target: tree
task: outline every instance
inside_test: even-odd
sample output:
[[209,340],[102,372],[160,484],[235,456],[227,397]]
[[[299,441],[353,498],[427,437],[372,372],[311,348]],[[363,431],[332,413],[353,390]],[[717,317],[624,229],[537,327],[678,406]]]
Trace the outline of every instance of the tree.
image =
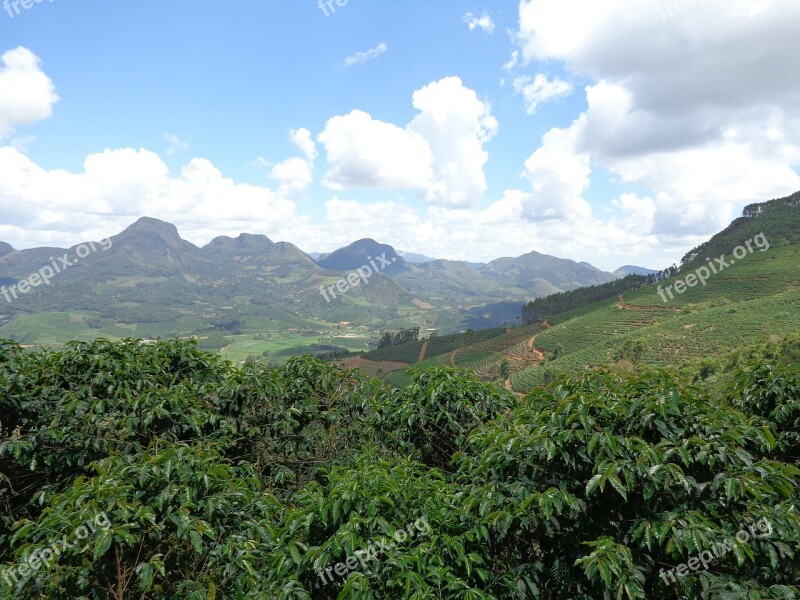
[[555,345],[553,350],[550,354],[549,360],[554,361],[564,355],[564,349],[563,344],[559,343]]
[[511,377],[511,368],[510,363],[506,357],[500,362],[500,368],[501,378],[504,382],[509,380]]
[[617,350],[615,354],[615,360],[619,361],[624,360],[628,360],[635,365],[639,363],[646,349],[645,344],[640,340],[628,338],[625,342],[622,347]]

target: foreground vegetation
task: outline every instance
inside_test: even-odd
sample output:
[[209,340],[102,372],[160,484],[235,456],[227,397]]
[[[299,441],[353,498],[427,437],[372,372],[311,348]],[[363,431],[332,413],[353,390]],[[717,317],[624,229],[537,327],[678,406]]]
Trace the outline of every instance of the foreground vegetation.
[[[590,372],[537,389],[521,400],[464,372],[442,367],[412,371],[410,385],[398,390],[307,357],[293,358],[277,371],[253,364],[240,369],[196,349],[190,341],[140,345],[137,341],[74,343],[57,352],[26,352],[10,342],[0,345],[0,597],[70,599],[353,598],[400,599],[798,598],[799,509],[800,373],[789,367],[765,362],[737,367],[710,395],[669,372],[651,370],[638,375]],[[726,540],[731,548],[709,566],[669,580],[667,573]],[[770,525],[744,542],[736,533],[754,522]],[[364,549],[382,548],[360,563]],[[41,560],[55,543],[59,554]]]

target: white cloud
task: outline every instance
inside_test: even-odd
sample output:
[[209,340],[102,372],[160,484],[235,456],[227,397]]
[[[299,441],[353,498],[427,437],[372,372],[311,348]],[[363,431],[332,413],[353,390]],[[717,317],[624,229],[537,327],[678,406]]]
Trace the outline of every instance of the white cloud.
[[478,29],[480,29],[488,34],[492,34],[495,28],[495,24],[490,15],[486,11],[479,17],[471,12],[467,13],[463,18],[463,20],[471,31]]
[[571,132],[557,129],[553,129],[544,136],[542,146],[525,162],[525,174],[531,180],[533,192],[524,198],[522,204],[522,217],[532,221],[560,220],[577,222],[588,219],[591,215],[591,208],[581,195],[589,188],[591,171],[589,154],[576,154]]
[[[524,203],[527,219],[549,214],[565,218],[585,191],[567,185],[568,175],[581,163],[608,173],[617,182],[649,191],[646,209],[640,207],[635,220],[665,245],[668,239],[683,241],[712,234],[727,225],[745,203],[786,195],[800,188],[800,81],[796,76],[800,55],[793,26],[800,17],[800,4],[776,0],[706,0],[698,3],[666,4],[621,0],[592,3],[576,0],[522,0],[520,4],[520,28],[516,36],[522,63],[559,61],[566,72],[593,82],[586,86],[587,110],[568,127],[549,132],[530,160],[539,165],[534,181],[544,182],[545,190],[563,189],[565,210],[553,208],[534,190],[534,200]],[[629,196],[618,198],[617,209],[632,207]]]
[[369,50],[357,52],[345,59],[344,64],[348,67],[362,64],[369,61],[377,58],[388,50],[388,44],[382,42]]
[[325,147],[330,168],[324,179],[325,185],[336,190],[356,188],[401,188],[421,190],[424,200],[434,204],[461,206],[475,202],[488,189],[483,170],[489,157],[483,146],[496,133],[498,125],[487,103],[480,100],[475,92],[465,87],[458,77],[449,77],[425,86],[413,93],[413,105],[419,112],[405,128],[373,119],[369,114],[358,110],[329,120],[318,139]]
[[308,161],[302,158],[297,157],[287,159],[273,166],[268,176],[280,182],[278,193],[285,195],[291,195],[305,191],[312,182],[313,178],[313,174],[311,166]]
[[10,140],[9,145],[25,155],[27,152],[28,146],[34,143],[38,138],[34,135],[26,134],[28,135],[20,135],[16,136]]
[[168,143],[168,147],[166,151],[167,155],[171,156],[175,154],[180,151],[184,151],[188,149],[189,145],[181,139],[178,135],[174,134],[168,134],[163,134],[163,139]]
[[520,54],[519,50],[514,50],[511,54],[509,61],[505,63],[501,68],[505,71],[510,71],[517,67],[520,63]]
[[318,155],[317,149],[311,133],[308,129],[302,128],[290,131],[290,140],[304,155],[307,161],[313,164]]
[[449,77],[428,85],[413,93],[413,105],[419,112],[408,126],[409,130],[416,132],[428,141],[432,151],[434,176],[425,189],[425,199],[430,203],[454,206],[464,206],[476,202],[487,190],[484,167],[490,157],[484,146],[498,131],[498,122],[491,114],[490,105],[479,99],[475,91],[465,87],[458,77]]
[[1,64],[0,71],[0,140],[12,134],[17,126],[29,124],[49,118],[52,113],[52,109],[59,99],[55,91],[55,85],[40,68],[40,59],[27,48],[19,47],[4,53],[0,59]]
[[265,159],[260,157],[256,161],[263,166],[270,168],[268,176],[273,179],[279,181],[279,187],[277,191],[279,195],[292,196],[305,191],[312,184],[314,166],[318,153],[310,131],[304,128],[289,131],[289,139],[296,148],[302,152],[303,157],[292,157],[273,165]]
[[346,115],[334,117],[327,122],[325,129],[319,136],[320,143],[325,147],[330,168],[324,179],[324,184],[334,190],[362,187],[367,188],[424,188],[432,177],[432,153],[427,141],[417,134],[392,124],[375,120],[363,111],[355,110]]
[[294,203],[268,188],[236,183],[225,177],[210,161],[196,158],[187,163],[177,175],[171,175],[167,166],[157,155],[149,151],[128,149],[110,150],[87,156],[82,173],[43,169],[14,148],[3,146],[0,150],[0,211],[3,215],[0,237],[18,247],[60,244],[66,245],[117,233],[143,214],[175,223],[185,236],[200,243],[208,242],[210,234],[219,235],[246,232],[258,232],[285,239],[292,233],[302,235],[307,229],[307,218],[296,215]]
[[528,76],[522,76],[518,77],[513,80],[513,85],[515,92],[522,95],[525,101],[526,107],[526,112],[531,115],[535,113],[541,104],[561,98],[570,95],[573,90],[573,85],[558,78],[549,79],[547,75],[540,73],[533,80]]

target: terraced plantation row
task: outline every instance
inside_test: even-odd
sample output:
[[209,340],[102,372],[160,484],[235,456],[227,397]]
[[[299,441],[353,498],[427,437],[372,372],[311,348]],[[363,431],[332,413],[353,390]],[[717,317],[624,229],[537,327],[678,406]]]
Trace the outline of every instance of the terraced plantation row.
[[560,344],[566,353],[576,352],[596,343],[600,343],[619,336],[624,335],[674,317],[677,313],[663,309],[651,309],[621,308],[619,300],[606,301],[596,306],[592,312],[573,318],[568,314],[557,320],[554,326],[540,334],[537,339],[537,345],[544,350],[552,351]]
[[[673,291],[672,298],[665,292],[666,304],[659,295],[656,286],[643,288],[626,296],[626,301],[631,304],[645,306],[666,306],[680,308],[688,304],[699,304],[711,300],[735,302],[747,301],[778,293],[792,286],[800,285],[800,247],[796,245],[777,245],[763,253],[757,251],[709,278],[704,286],[699,284],[687,289],[683,294],[678,294]],[[660,284],[663,290],[694,271],[688,271],[678,278],[665,281]]]
[[[556,373],[567,373],[609,364],[616,361],[622,348],[629,340],[636,342],[635,363],[663,368],[676,367],[710,356],[719,357],[742,345],[760,342],[800,330],[800,249],[796,246],[776,246],[763,255],[757,252],[710,279],[705,286],[691,288],[668,303],[661,302],[654,286],[635,291],[621,301],[608,301],[554,318],[555,326],[538,336],[536,345],[550,352],[560,344],[566,354],[553,362],[517,373],[512,378],[514,390],[523,392],[547,382]],[[662,289],[685,277],[687,272],[678,278],[661,282]]]

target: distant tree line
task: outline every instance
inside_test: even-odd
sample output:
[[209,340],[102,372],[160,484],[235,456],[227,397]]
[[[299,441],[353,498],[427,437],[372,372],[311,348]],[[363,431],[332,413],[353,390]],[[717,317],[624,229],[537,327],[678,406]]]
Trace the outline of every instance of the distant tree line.
[[414,328],[406,329],[396,332],[398,333],[385,332],[381,339],[379,340],[377,348],[379,349],[392,347],[414,342],[418,340],[420,330],[418,326]]
[[614,281],[603,284],[590,286],[555,294],[545,297],[536,299],[524,306],[522,312],[522,321],[525,326],[596,302],[603,301],[657,282],[677,274],[679,269],[674,265],[662,271],[648,275],[630,275]]
[[371,351],[364,356],[371,360],[385,360],[412,363],[417,362],[423,345],[427,340],[428,344],[426,357],[432,357],[437,356],[496,337],[506,335],[506,328],[495,328],[477,331],[469,329],[459,334],[440,336],[434,332],[425,340],[419,340],[399,345],[385,347]]

